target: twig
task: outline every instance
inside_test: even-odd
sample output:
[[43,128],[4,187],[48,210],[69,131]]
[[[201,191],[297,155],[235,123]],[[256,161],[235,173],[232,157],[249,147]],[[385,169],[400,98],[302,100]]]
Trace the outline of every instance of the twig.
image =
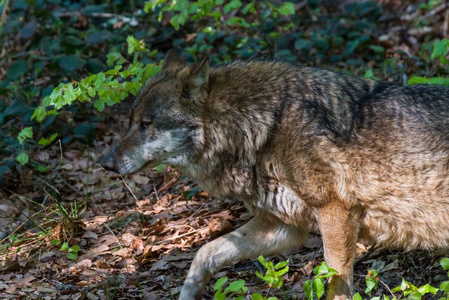
[[426,14],[418,18],[419,21],[432,17],[437,14],[446,10],[446,3],[443,3],[443,4],[437,7]]
[[175,183],[179,180],[176,178],[174,178],[171,180],[162,187],[156,191],[154,192],[159,193],[166,188],[174,183]]
[[2,13],[0,17],[0,26],[3,26],[3,24],[6,24],[7,17],[6,13],[7,7],[8,9],[9,0],[6,0],[4,5]]
[[178,238],[184,237],[185,236],[190,235],[197,232],[202,230],[203,228],[199,229],[197,229],[187,233],[179,235],[178,236],[169,238],[155,243],[152,245],[156,245],[164,243],[169,241],[174,240]]
[[138,199],[137,198],[129,186],[121,175],[120,176],[124,184],[130,192],[135,200],[137,205],[138,202]]
[[109,227],[106,223],[104,225],[116,239],[118,244],[121,249],[123,248],[123,247],[119,240],[115,234]]
[[57,13],[57,16],[62,17],[70,17],[74,16],[79,17],[84,15],[85,16],[95,18],[102,18],[109,19],[116,18],[125,23],[129,23],[132,26],[137,26],[138,22],[135,17],[126,17],[121,15],[110,13],[85,13],[77,11],[70,11],[68,12],[61,12]]

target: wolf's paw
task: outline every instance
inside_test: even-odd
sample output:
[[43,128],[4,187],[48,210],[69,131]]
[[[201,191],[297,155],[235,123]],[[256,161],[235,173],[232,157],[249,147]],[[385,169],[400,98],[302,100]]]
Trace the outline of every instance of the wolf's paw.
[[183,287],[180,294],[179,300],[202,300],[203,290],[201,289],[196,285],[186,283]]

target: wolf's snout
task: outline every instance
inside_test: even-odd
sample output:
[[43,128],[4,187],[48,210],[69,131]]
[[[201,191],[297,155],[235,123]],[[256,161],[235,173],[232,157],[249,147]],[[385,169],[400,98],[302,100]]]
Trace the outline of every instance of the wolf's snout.
[[101,162],[101,166],[108,171],[117,172],[116,166],[115,163],[115,159],[113,158],[114,154],[114,151],[111,151],[105,155]]

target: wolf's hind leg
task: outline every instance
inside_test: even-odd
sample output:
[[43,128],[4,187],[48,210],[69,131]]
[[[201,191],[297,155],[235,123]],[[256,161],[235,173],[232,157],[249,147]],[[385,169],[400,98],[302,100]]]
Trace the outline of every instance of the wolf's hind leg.
[[255,217],[248,223],[234,231],[215,240],[201,247],[192,263],[180,295],[180,300],[201,299],[203,294],[205,285],[213,275],[221,268],[228,264],[245,259],[252,258],[262,255],[268,255],[290,249],[303,243],[307,236],[307,230],[294,227],[278,221],[273,222]]

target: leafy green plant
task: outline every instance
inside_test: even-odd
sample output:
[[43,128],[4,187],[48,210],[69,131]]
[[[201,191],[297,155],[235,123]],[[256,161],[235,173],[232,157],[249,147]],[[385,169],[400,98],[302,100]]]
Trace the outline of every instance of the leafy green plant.
[[228,284],[228,285],[225,289],[224,287],[228,280],[228,278],[226,277],[220,277],[222,278],[218,279],[214,287],[215,292],[214,297],[215,300],[223,300],[228,299],[234,296],[236,300],[241,300],[245,299],[245,295],[247,291],[247,287],[244,286],[245,282],[244,280],[240,280],[234,281]]
[[[449,54],[449,39],[444,38],[440,41],[434,44],[433,51],[431,55],[431,59],[439,61],[442,65],[447,66],[449,63],[447,59],[447,55]],[[419,76],[414,76],[409,79],[408,84],[412,85],[413,84],[427,84],[444,85],[449,86],[449,78],[441,77],[435,77],[427,78]]]
[[315,293],[318,299],[319,299],[323,296],[325,292],[324,285],[324,280],[338,274],[338,273],[335,269],[329,268],[325,262],[321,262],[323,263],[319,266],[318,266],[313,269],[313,273],[315,274],[314,278],[305,282],[303,286],[304,294],[307,299],[312,300]]
[[[263,280],[268,286],[265,297],[259,293],[251,294],[251,299],[256,300],[277,300],[277,297],[268,297],[272,288],[279,289],[282,287],[283,281],[282,276],[286,274],[289,270],[288,261],[279,262],[275,265],[272,261],[266,261],[263,256],[259,256],[258,260],[266,270],[264,276],[257,271],[256,276]],[[225,289],[224,287],[228,280],[228,277],[222,277],[215,283],[214,289],[216,292],[214,296],[214,300],[222,300],[229,299],[232,297],[236,297],[233,299],[244,300],[248,289],[245,286],[245,280],[232,281]]]
[[[75,101],[86,102],[90,102],[94,101],[94,106],[98,111],[102,111],[106,105],[112,105],[118,103],[130,94],[135,96],[147,79],[155,75],[160,69],[159,65],[153,64],[145,65],[138,60],[139,54],[146,54],[153,58],[156,52],[148,50],[145,46],[144,42],[138,40],[131,36],[128,36],[128,54],[134,54],[133,62],[127,61],[119,52],[112,52],[107,55],[108,60],[107,63],[110,67],[114,66],[114,68],[107,71],[91,75],[79,81],[73,81],[65,84],[61,83],[52,93],[44,98],[41,105],[37,107],[31,118],[41,122],[46,116],[53,115],[64,106],[72,104]],[[53,109],[47,110],[48,107],[53,107]]]
[[81,248],[77,245],[74,245],[70,247],[69,248],[69,244],[66,242],[64,242],[61,247],[60,250],[63,251],[67,251],[66,257],[71,260],[75,262],[78,258],[78,253],[80,249]]
[[[439,288],[434,287],[429,284],[425,284],[421,286],[416,286],[403,278],[401,284],[395,288],[391,289],[391,297],[386,295],[370,298],[372,300],[394,300],[401,299],[405,297],[410,300],[420,300],[424,295],[428,294],[435,295],[439,292],[442,292],[442,297],[439,298],[439,300],[445,300],[449,299],[449,281],[445,281],[441,283]],[[367,286],[365,293],[370,296],[372,291],[377,289],[379,282],[381,282],[378,276],[378,271],[371,269],[365,279]],[[440,262],[440,263],[444,270],[449,270],[449,259],[444,257]],[[357,293],[353,296],[353,300],[362,300],[361,294]],[[400,296],[394,296],[393,293],[400,293]],[[384,282],[382,284],[386,286]],[[448,278],[449,276],[449,271],[448,272]]]

